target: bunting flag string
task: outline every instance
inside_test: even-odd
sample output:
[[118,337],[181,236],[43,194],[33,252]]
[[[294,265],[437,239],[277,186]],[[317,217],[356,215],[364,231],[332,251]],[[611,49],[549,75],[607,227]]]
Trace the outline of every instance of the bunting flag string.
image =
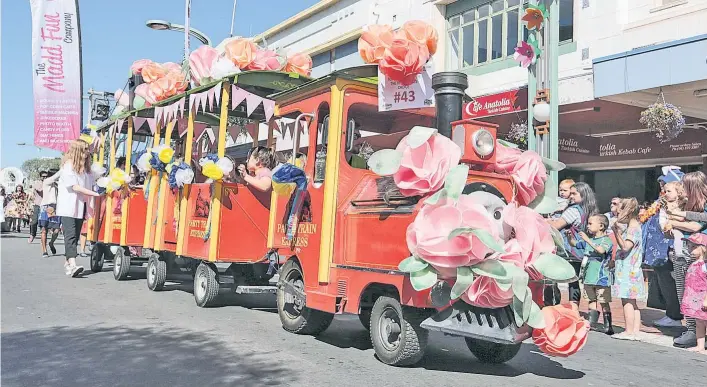
[[171,104],[164,106],[159,106],[155,107],[155,119],[157,123],[161,123],[166,124],[166,123],[178,118],[178,116],[184,117],[184,105],[186,100],[184,96],[178,100]]
[[232,87],[231,100],[231,110],[235,110],[245,99],[247,117],[250,117],[262,102],[265,115],[266,121],[270,120],[274,113],[275,101],[264,98],[249,92],[237,86],[233,85]]

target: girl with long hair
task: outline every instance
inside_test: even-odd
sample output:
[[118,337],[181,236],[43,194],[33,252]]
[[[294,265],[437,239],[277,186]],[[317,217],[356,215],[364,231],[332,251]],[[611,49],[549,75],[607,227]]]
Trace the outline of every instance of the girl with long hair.
[[637,299],[645,297],[646,290],[642,268],[643,255],[642,236],[642,227],[638,219],[639,215],[639,205],[636,198],[627,198],[621,200],[618,217],[613,227],[618,248],[615,259],[615,281],[613,288],[612,295],[621,298],[626,325],[626,331],[611,337],[618,339],[635,341],[639,340],[638,336],[641,324],[640,311],[637,305]]
[[[685,193],[687,199],[684,207],[684,211],[696,213],[703,213],[707,212],[707,176],[701,171],[684,174],[682,182]],[[673,264],[674,270],[674,274],[679,302],[682,302],[685,288],[685,278],[690,265],[696,260],[689,254],[693,247],[689,242],[682,245],[682,254],[671,254],[670,258]],[[678,216],[673,215],[667,223],[671,229],[679,230],[686,238],[694,234],[705,230],[707,223],[700,221],[690,221]],[[687,330],[681,336],[674,339],[674,346],[682,348],[690,348],[697,345],[696,328],[696,322],[694,318],[686,317],[686,322]],[[683,211],[678,211],[683,215]]]
[[[563,236],[566,254],[565,258],[572,264],[578,277],[581,267],[581,263],[584,256],[584,252],[581,248],[571,245],[570,241],[575,240],[581,240],[580,232],[582,232],[586,229],[588,217],[598,214],[596,197],[593,190],[587,183],[581,182],[577,182],[571,186],[569,194],[570,205],[564,210],[559,218],[549,219],[548,221],[552,227],[561,232]],[[579,305],[581,298],[581,292],[579,281],[569,283],[569,296],[573,309],[579,310]]]
[[59,180],[56,212],[61,218],[61,223],[64,229],[65,247],[65,274],[76,278],[83,272],[84,267],[76,265],[77,247],[79,236],[84,220],[92,214],[93,201],[91,199],[101,195],[92,190],[94,183],[90,168],[90,161],[89,144],[81,138],[72,142],[62,161],[61,176]]

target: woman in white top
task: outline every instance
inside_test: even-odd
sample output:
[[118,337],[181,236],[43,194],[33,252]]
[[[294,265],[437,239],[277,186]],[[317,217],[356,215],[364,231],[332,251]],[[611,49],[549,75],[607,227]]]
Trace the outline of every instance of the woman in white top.
[[81,139],[72,142],[62,161],[61,175],[58,184],[57,207],[56,211],[58,216],[61,216],[61,221],[64,231],[66,260],[65,265],[65,273],[75,278],[83,272],[83,267],[76,265],[77,247],[80,233],[84,220],[92,215],[93,198],[101,195],[91,190],[94,183],[90,168],[89,144]]
[[54,244],[58,236],[61,225],[60,218],[56,213],[56,207],[58,191],[58,186],[57,182],[61,175],[61,170],[50,176],[48,171],[43,171],[40,175],[42,182],[42,192],[43,194],[38,217],[38,225],[41,230],[41,246],[44,257],[48,257],[47,250],[47,237],[51,232],[51,238],[48,245],[53,255],[57,253]]

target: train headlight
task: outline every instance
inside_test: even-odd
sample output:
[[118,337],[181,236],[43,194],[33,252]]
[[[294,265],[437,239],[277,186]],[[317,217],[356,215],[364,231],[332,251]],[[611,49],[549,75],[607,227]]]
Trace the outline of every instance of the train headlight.
[[491,155],[494,151],[495,145],[495,141],[494,137],[491,132],[485,129],[479,129],[473,134],[472,139],[472,145],[475,151],[480,158],[485,158]]

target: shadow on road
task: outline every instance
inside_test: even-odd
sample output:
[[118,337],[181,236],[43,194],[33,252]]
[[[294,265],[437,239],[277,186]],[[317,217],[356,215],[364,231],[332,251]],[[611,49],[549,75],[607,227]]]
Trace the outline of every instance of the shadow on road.
[[177,329],[165,330],[154,328],[137,329],[126,327],[109,328],[91,326],[81,329],[61,327],[2,334],[2,386],[199,386],[237,386],[241,387],[290,385],[297,382],[298,375],[297,371],[286,368],[274,353],[256,353],[243,349],[236,351],[220,342],[212,339],[210,335]]

